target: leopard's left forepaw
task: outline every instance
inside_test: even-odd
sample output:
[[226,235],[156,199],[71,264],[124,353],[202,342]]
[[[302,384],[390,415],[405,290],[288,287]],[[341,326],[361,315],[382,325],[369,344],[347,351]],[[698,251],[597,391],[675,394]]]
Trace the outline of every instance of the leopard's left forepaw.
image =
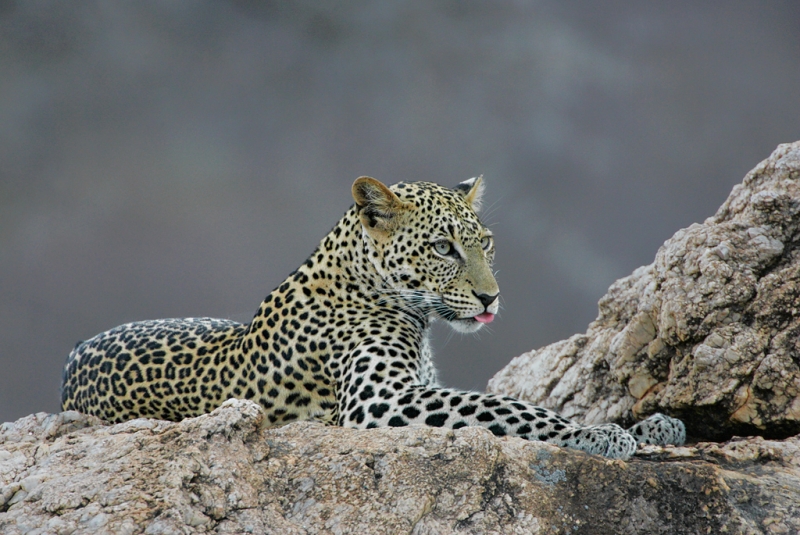
[[636,424],[627,430],[635,438],[637,443],[642,444],[667,445],[674,445],[679,446],[685,444],[686,436],[685,426],[681,420],[664,415],[665,414],[657,413]]

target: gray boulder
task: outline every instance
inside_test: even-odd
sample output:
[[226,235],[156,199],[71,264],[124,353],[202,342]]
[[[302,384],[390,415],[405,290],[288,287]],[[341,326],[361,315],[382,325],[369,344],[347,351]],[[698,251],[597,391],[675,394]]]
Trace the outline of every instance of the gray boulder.
[[433,428],[355,430],[302,422],[264,431],[260,407],[249,401],[230,400],[211,414],[177,423],[141,419],[110,426],[74,412],[32,415],[0,427],[0,534],[130,534],[248,533],[281,535],[342,534],[580,534],[593,535],[726,533],[730,534],[797,533],[800,527],[800,440],[778,442],[757,438],[686,448],[644,447],[631,462],[616,461],[517,438],[497,438],[482,428],[465,428],[455,431]]
[[[507,437],[497,438],[484,428],[443,429],[419,427],[355,430],[302,422],[265,430],[262,410],[250,401],[230,400],[213,413],[178,423],[141,419],[111,426],[79,413],[36,414],[0,426],[0,534],[184,534],[201,533],[314,534],[574,534],[597,535],[723,533],[734,534],[800,533],[800,435],[785,439],[800,432],[800,248],[800,143],[783,145],[746,177],[714,217],[677,233],[657,252],[656,261],[614,284],[600,303],[600,315],[585,333],[519,357],[490,381],[490,390],[525,398],[591,424],[613,420],[624,425],[658,410],[684,419],[695,438],[729,440],[724,443],[701,442],[687,448],[643,446],[630,461],[611,460],[546,444]],[[734,433],[763,435],[729,439]]]
[[679,231],[660,248],[653,263],[614,283],[599,304],[599,317],[589,325],[587,332],[518,357],[491,379],[487,390],[527,399],[588,423],[615,422],[625,425],[658,411],[684,419],[689,435],[704,439],[723,440],[735,435],[758,435],[779,439],[800,433],[800,142],[780,145],[772,155],[749,173],[712,218]]

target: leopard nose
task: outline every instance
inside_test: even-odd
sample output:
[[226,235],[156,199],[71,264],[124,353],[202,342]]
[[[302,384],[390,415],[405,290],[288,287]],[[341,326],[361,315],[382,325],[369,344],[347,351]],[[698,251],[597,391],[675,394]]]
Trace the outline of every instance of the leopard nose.
[[482,294],[477,294],[473,289],[473,294],[478,298],[485,308],[487,308],[496,300],[500,293],[494,295]]

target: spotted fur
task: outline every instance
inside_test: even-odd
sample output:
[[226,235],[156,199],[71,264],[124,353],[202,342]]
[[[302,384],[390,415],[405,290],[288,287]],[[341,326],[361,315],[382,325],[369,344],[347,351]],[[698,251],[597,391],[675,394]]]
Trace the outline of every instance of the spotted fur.
[[428,341],[430,321],[439,317],[458,330],[471,333],[492,320],[498,309],[499,290],[491,269],[494,253],[493,235],[476,214],[483,188],[481,178],[471,179],[451,189],[427,182],[400,183],[389,188],[372,178],[362,177],[353,184],[354,204],[323,240],[308,260],[267,296],[248,325],[217,319],[169,319],[125,324],[79,344],[69,356],[63,373],[62,408],[78,410],[114,422],[143,417],[177,420],[210,412],[229,398],[246,398],[259,402],[271,427],[306,418],[356,428],[418,424],[440,427],[484,426],[497,436],[510,435],[553,443],[617,458],[627,458],[635,451],[637,442],[683,443],[683,423],[659,414],[627,431],[615,425],[582,426],[548,410],[508,397],[439,387]]

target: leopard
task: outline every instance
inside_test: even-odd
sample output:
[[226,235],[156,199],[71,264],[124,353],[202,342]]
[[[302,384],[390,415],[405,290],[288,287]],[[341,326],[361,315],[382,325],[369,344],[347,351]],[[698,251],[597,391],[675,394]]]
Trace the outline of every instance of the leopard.
[[686,437],[682,421],[657,413],[626,430],[615,424],[584,425],[527,401],[502,395],[449,388],[439,383],[430,340],[431,324],[441,320],[460,333],[473,333],[491,323],[500,310],[499,289],[493,269],[495,242],[493,233],[479,217],[485,186],[482,176],[466,180],[451,188],[424,181],[399,182],[390,187],[371,177],[359,177],[352,186],[353,203],[305,262],[264,298],[249,325],[225,319],[195,318],[150,320],[124,324],[77,344],[68,356],[62,376],[61,408],[94,415],[113,424],[142,417],[176,421],[209,413],[231,398],[252,400],[260,405],[266,427],[275,428],[298,420],[314,420],[327,424],[362,429],[419,425],[454,429],[479,425],[496,436],[537,440],[615,459],[630,459],[639,444],[682,445]]

